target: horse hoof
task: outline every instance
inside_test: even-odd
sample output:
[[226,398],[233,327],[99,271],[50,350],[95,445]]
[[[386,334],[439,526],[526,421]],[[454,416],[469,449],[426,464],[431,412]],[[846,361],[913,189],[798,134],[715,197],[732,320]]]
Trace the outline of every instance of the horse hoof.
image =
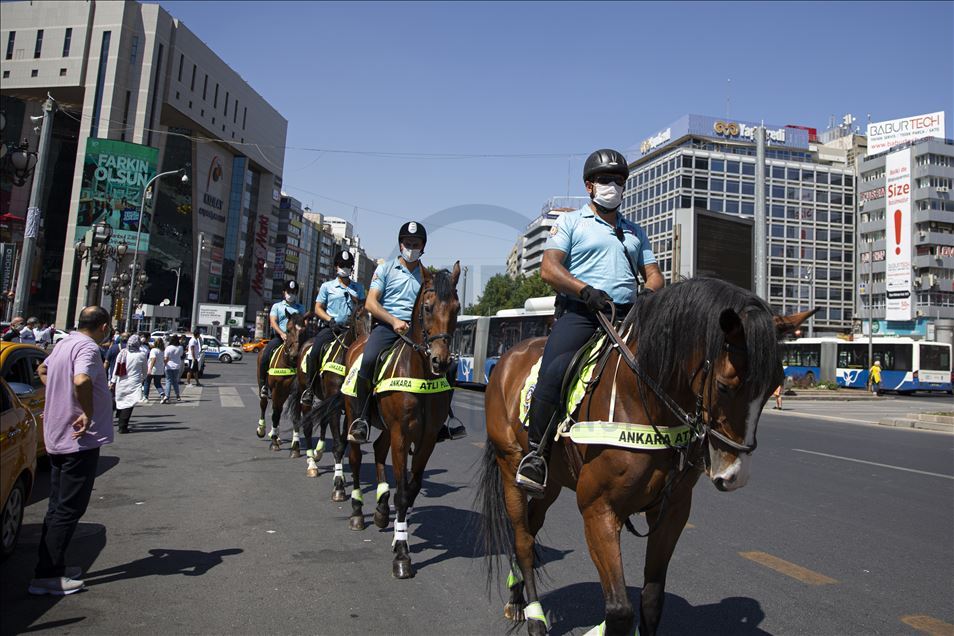
[[315,450],[313,454],[313,458],[315,462],[316,462],[320,461],[323,455],[323,451],[321,450]]
[[504,610],[504,617],[513,622],[521,622],[525,621],[524,608],[524,604],[506,603]]
[[379,510],[375,510],[373,520],[375,526],[380,529],[384,529],[388,527],[389,523],[389,512],[383,513]]
[[317,468],[308,468],[306,471],[306,476],[310,478],[317,478],[319,474],[319,472]]
[[365,529],[365,525],[363,515],[353,516],[349,518],[349,526],[351,530],[356,531],[361,531]]
[[264,427],[258,427],[256,430],[256,434],[259,439],[263,439],[265,436],[266,431]]
[[273,451],[279,451],[280,449],[280,445],[279,441],[274,438],[272,438],[269,448]]
[[334,489],[332,495],[332,502],[345,502],[348,498],[345,489]]
[[292,447],[290,451],[290,453],[289,457],[292,458],[300,458],[301,456],[300,450],[294,447]]
[[408,579],[414,577],[415,573],[411,564],[410,560],[405,560],[395,560],[393,563],[392,573],[395,578],[400,579]]

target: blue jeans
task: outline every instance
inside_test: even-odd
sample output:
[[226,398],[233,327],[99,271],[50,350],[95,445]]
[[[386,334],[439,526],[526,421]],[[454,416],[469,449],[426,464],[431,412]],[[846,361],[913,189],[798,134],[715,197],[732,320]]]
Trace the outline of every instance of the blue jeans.
[[148,399],[150,390],[150,384],[154,385],[159,392],[161,397],[164,397],[166,393],[163,391],[162,382],[162,376],[158,375],[151,375],[147,376],[143,386],[144,393],[144,397]]
[[167,367],[165,371],[165,375],[166,397],[172,397],[173,389],[177,399],[180,399],[180,394],[178,381],[179,371],[178,369],[171,369]]

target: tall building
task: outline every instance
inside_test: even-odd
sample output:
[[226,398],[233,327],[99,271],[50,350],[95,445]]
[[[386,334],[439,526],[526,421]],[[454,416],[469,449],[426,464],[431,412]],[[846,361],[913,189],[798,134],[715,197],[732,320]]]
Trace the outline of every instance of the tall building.
[[550,229],[562,213],[578,209],[590,202],[588,197],[555,196],[547,200],[542,207],[540,215],[532,221],[518,238],[508,258],[508,263],[505,271],[511,275],[531,275],[539,271],[546,242],[550,235]]
[[[850,330],[853,310],[854,211],[855,181],[852,170],[844,162],[821,159],[813,129],[793,126],[766,126],[768,141],[766,153],[766,207],[769,303],[779,312],[789,313],[816,307],[820,309],[813,321],[813,331],[837,332]],[[639,223],[647,233],[664,276],[671,282],[673,274],[673,246],[676,211],[699,210],[753,219],[755,207],[755,123],[688,114],[641,143],[633,152],[639,156],[632,163],[621,210],[627,218]]]
[[933,138],[905,144],[865,158],[860,163],[858,245],[857,249],[858,293],[857,297],[858,317],[864,320],[873,317],[875,332],[930,336],[936,321],[954,319],[954,202],[950,193],[954,185],[954,141]]
[[307,290],[306,283],[300,272],[300,266],[304,256],[304,251],[302,243],[304,220],[302,207],[300,201],[282,192],[279,209],[279,217],[278,232],[276,238],[274,277],[273,288],[281,289],[287,280],[295,279],[302,288],[304,297]]
[[369,257],[361,245],[360,238],[353,231],[353,224],[343,219],[312,212],[306,208],[305,218],[313,223],[320,229],[316,251],[316,271],[319,284],[336,276],[336,269],[334,265],[334,257],[336,253],[343,249],[351,251],[355,258],[352,279],[362,284],[367,290],[377,264],[375,260]]
[[[111,297],[103,283],[129,271],[136,247],[132,246],[122,260],[93,263],[97,276],[90,278],[90,259],[80,259],[74,244],[87,240],[89,228],[103,222],[111,228],[111,245],[132,244],[139,228],[141,200],[146,199],[139,237],[140,264],[148,280],[134,295],[153,305],[177,293],[183,316],[190,315],[193,284],[198,284],[198,301],[245,304],[251,316],[271,298],[271,277],[264,273],[274,256],[274,238],[277,232],[286,120],[196,35],[160,6],[127,0],[115,2],[4,2],[0,38],[6,53],[0,61],[2,107],[6,117],[4,141],[26,137],[36,144],[30,117],[40,115],[40,105],[49,92],[58,105],[53,118],[53,144],[48,161],[48,189],[41,202],[43,226],[38,242],[41,249],[29,311],[72,326],[77,308],[88,302],[101,302],[122,312],[123,297]],[[3,207],[18,216],[24,215],[31,182],[18,189],[5,180],[0,198]],[[183,169],[190,180],[184,184],[178,175],[163,177],[144,198],[143,187],[155,173]]]

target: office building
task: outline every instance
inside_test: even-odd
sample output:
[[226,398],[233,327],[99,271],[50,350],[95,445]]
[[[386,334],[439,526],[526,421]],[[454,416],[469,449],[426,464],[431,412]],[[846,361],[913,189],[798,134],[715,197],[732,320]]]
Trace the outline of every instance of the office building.
[[507,265],[504,271],[512,276],[523,275],[527,276],[539,272],[546,242],[550,235],[550,229],[562,213],[578,209],[589,203],[589,197],[581,197],[555,196],[547,200],[542,207],[540,215],[532,221],[518,238],[508,257]]
[[[112,305],[117,316],[125,314],[124,293],[110,294],[108,282],[129,271],[136,249],[132,244],[139,233],[139,262],[148,279],[133,295],[144,303],[159,304],[177,294],[184,318],[190,314],[194,281],[198,284],[198,301],[247,305],[250,316],[271,299],[271,276],[266,274],[268,263],[273,262],[287,122],[277,111],[192,32],[160,6],[127,0],[114,2],[4,2],[0,38],[5,54],[0,61],[2,107],[6,116],[3,141],[27,137],[35,149],[36,137],[29,117],[41,114],[40,107],[48,92],[56,102],[46,191],[41,202],[43,224],[29,312],[56,319],[57,325],[72,326],[77,309],[88,301]],[[90,240],[89,229],[103,222],[111,229],[110,245],[129,244],[125,257],[98,262],[80,258],[75,243]],[[5,209],[18,216],[25,214],[31,183],[11,188],[6,181],[0,198]],[[140,230],[140,207],[146,182],[155,173],[185,169],[187,184],[177,175],[161,178],[147,196]]]
[[[810,328],[816,332],[839,332],[850,330],[853,308],[854,215],[855,181],[852,170],[844,162],[820,159],[815,130],[799,126],[767,126],[766,173],[766,207],[769,303],[779,312],[790,313],[814,307],[819,308]],[[758,123],[687,114],[635,147],[621,210],[626,217],[642,225],[651,241],[659,266],[668,282],[674,281],[673,250],[677,210],[697,210],[753,219],[755,208],[755,133]]]

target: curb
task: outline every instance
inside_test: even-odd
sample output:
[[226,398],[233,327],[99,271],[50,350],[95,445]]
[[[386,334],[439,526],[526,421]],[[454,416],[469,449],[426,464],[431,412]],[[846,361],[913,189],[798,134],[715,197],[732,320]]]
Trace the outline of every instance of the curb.
[[902,428],[908,428],[926,430],[954,434],[954,425],[904,418],[887,418],[879,421],[878,424],[882,426]]

